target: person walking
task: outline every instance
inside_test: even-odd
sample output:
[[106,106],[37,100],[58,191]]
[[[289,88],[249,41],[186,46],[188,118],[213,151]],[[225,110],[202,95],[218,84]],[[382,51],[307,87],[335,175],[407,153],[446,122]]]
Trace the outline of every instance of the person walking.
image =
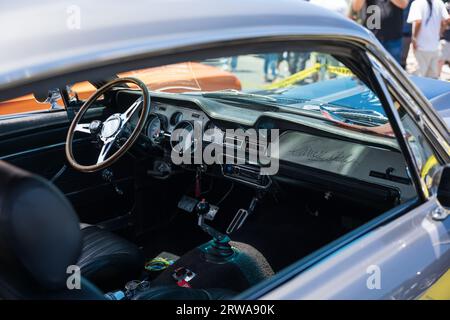
[[[352,0],[352,8],[354,12],[360,13],[365,8],[374,10],[368,10],[362,14],[363,18],[363,25],[372,31],[389,53],[401,64],[402,47],[403,43],[402,39],[403,33],[403,10],[409,5],[409,0]],[[377,12],[379,12],[380,21],[372,26],[371,23],[376,16],[372,16]]]
[[265,81],[268,82],[274,81],[277,78],[278,74],[278,63],[279,55],[276,53],[269,53],[264,55],[264,67]]
[[407,59],[410,51],[411,46],[412,34],[412,26],[409,22],[408,24],[407,21],[409,14],[410,8],[412,4],[412,2],[410,2],[403,12],[403,34],[402,51],[401,62],[401,66],[406,70],[407,63]]
[[[440,48],[439,69],[442,75],[444,65],[449,62],[450,62],[450,21],[447,21],[446,25],[443,29],[443,33],[440,44]],[[447,2],[446,5],[447,12],[450,14],[450,2]]]
[[439,49],[440,37],[442,29],[446,24],[449,17],[447,10],[442,0],[413,0],[408,18],[408,23],[413,23],[413,28],[412,43],[418,66],[416,75],[434,78],[438,79],[440,75],[439,60]]

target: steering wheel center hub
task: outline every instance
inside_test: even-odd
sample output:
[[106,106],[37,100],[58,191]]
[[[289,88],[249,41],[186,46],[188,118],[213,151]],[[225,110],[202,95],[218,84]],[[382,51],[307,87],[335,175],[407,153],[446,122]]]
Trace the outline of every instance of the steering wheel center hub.
[[108,138],[112,137],[120,130],[122,122],[120,116],[121,115],[116,114],[111,116],[103,123],[103,125],[101,131],[101,137],[105,139]]

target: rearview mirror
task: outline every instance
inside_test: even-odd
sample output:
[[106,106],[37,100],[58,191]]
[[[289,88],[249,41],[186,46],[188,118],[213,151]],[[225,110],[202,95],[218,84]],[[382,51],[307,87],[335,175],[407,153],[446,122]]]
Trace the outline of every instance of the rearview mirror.
[[439,169],[436,173],[434,178],[435,188],[434,193],[435,191],[437,201],[439,206],[433,211],[432,215],[433,219],[438,220],[443,220],[447,218],[450,213],[450,165],[446,165]]

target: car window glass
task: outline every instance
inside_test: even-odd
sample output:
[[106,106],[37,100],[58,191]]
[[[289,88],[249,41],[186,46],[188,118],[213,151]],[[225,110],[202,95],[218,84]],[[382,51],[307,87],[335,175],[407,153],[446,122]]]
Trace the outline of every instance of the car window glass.
[[[432,191],[433,176],[440,166],[439,160],[430,144],[412,117],[405,109],[393,93],[394,104],[399,114],[404,132],[405,139],[409,147],[420,176],[421,182],[424,187],[425,192],[429,195]],[[402,97],[407,93],[403,92]]]
[[351,70],[331,55],[312,51],[310,52],[290,52],[255,54],[250,54],[180,63],[157,67],[141,69],[118,74],[119,77],[137,77],[147,84],[150,90],[177,93],[203,93],[208,92],[251,93],[270,100],[277,104],[291,108],[318,112],[329,118],[343,125],[347,124],[354,127],[364,128],[368,132],[393,137],[392,131],[379,99],[368,86],[354,75]]
[[394,106],[399,116],[404,132],[404,136],[418,171],[422,186],[422,190],[430,196],[432,189],[433,177],[440,166],[439,160],[430,144],[410,112],[405,106],[407,104],[410,110],[416,114],[420,114],[420,108],[414,100],[399,84],[393,77],[390,77],[388,72],[374,56],[368,55],[377,70],[381,72],[393,100]]
[[54,98],[46,98],[48,99],[38,101],[34,94],[28,94],[23,96],[5,101],[0,101],[0,117],[4,116],[13,115],[25,115],[31,112],[51,110],[52,109],[63,108],[63,103],[58,93]]
[[[49,89],[47,93],[39,95],[31,93],[12,99],[4,101],[0,101],[0,117],[11,116],[17,115],[18,116],[29,116],[36,112],[42,112],[56,110],[60,110],[65,107],[58,89]],[[69,97],[76,99],[85,100],[95,92],[96,88],[90,83],[85,81],[66,86],[68,87]]]

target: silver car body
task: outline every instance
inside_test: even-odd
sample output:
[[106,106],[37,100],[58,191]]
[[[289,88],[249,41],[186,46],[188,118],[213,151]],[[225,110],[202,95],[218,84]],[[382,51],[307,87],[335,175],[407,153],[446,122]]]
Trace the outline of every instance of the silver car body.
[[[336,14],[298,0],[265,1],[261,0],[216,0],[212,1],[192,0],[136,0],[132,2],[75,0],[55,2],[47,0],[29,1],[9,1],[1,4],[0,19],[2,49],[0,53],[0,99],[12,98],[35,90],[44,90],[65,83],[97,78],[140,66],[144,60],[156,64],[175,62],[193,52],[275,40],[292,41],[307,39],[337,40],[358,45],[377,59],[385,76],[410,95],[416,104],[407,111],[414,115],[443,161],[449,163],[448,129],[431,104],[369,31]],[[439,205],[434,196],[421,195],[423,203],[401,217],[395,210],[358,229],[281,272],[275,277],[240,295],[241,298],[293,299],[394,299],[416,298],[450,267],[450,218],[439,222],[431,218],[431,214]],[[367,282],[373,268],[380,272],[381,288],[369,288]]]

